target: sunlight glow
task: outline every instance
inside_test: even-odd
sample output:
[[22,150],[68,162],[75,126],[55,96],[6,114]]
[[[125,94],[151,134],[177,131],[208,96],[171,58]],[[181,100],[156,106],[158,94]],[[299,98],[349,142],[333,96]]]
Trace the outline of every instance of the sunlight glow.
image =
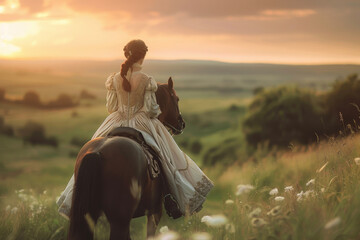
[[3,56],[8,57],[12,55],[21,51],[21,48],[17,46],[10,43],[7,43],[0,40],[0,56]]

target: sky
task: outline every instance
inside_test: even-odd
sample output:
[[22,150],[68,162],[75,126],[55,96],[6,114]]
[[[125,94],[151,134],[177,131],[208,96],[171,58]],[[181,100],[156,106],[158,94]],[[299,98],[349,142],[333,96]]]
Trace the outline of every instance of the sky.
[[17,59],[65,59],[106,60],[123,59],[123,46],[132,39],[143,39],[150,48],[147,57],[153,59],[192,59],[215,60],[229,62],[251,62],[301,64],[336,63],[360,63],[360,0],[207,0],[38,0],[0,0],[0,58]]

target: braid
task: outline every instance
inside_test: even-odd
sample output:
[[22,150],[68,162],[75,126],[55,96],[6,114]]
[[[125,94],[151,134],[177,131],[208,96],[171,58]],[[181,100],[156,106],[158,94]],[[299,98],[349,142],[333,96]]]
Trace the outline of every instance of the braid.
[[120,74],[123,79],[123,81],[122,86],[125,91],[130,92],[131,90],[131,86],[129,81],[126,77],[128,71],[132,66],[135,63],[141,59],[144,58],[148,49],[144,42],[141,40],[131,40],[124,48],[124,54],[127,59],[122,65]]

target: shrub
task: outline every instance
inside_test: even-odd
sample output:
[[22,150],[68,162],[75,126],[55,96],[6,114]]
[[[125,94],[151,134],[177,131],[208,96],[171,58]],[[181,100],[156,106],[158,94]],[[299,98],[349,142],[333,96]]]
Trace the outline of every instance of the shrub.
[[80,94],[80,98],[83,99],[96,99],[96,96],[95,95],[91,93],[86,90],[82,90]]
[[34,91],[29,91],[25,93],[22,102],[25,104],[31,106],[38,107],[42,105],[39,95]]
[[237,154],[239,147],[240,143],[239,142],[236,138],[230,138],[225,140],[219,144],[208,149],[205,153],[203,159],[204,164],[210,166],[214,166],[214,165],[219,163],[225,166],[230,164],[234,162],[238,159],[238,154]]
[[199,154],[200,153],[202,149],[202,145],[200,141],[199,140],[195,140],[194,143],[193,141],[190,147],[190,151],[195,154]]
[[28,121],[25,125],[24,127],[19,129],[20,135],[22,136],[24,143],[29,143],[33,145],[49,145],[54,147],[58,147],[58,141],[55,137],[51,136],[52,137],[46,137],[45,130],[44,126],[41,124],[36,122],[30,121]]
[[70,144],[77,147],[81,147],[87,143],[88,141],[88,140],[77,137],[73,137],[70,141]]
[[307,144],[317,139],[315,133],[321,130],[321,122],[322,110],[319,99],[313,92],[307,90],[294,87],[277,87],[258,93],[255,97],[249,108],[249,112],[243,123],[243,127],[246,139],[249,144],[253,146],[266,142],[271,147],[275,145],[282,147],[287,147],[291,141],[303,144]]
[[5,125],[4,120],[4,119],[1,115],[0,118],[0,133],[8,136],[14,136],[14,131],[13,127],[9,125]]
[[77,104],[73,99],[72,97],[67,94],[60,94],[56,100],[50,101],[47,105],[47,107],[52,108],[64,108],[73,107],[77,105]]
[[5,99],[5,95],[6,93],[4,88],[0,88],[0,101],[4,101]]
[[343,128],[349,124],[353,126],[355,125],[355,129],[359,124],[360,108],[360,79],[357,74],[353,74],[342,80],[339,80],[334,83],[331,90],[324,96],[324,103],[326,120],[325,124],[327,133],[332,134],[337,133],[340,128]]

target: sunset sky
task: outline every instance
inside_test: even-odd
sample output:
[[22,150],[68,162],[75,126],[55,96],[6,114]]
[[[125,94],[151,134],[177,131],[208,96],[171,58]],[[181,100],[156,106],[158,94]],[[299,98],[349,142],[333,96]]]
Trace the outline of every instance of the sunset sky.
[[109,60],[123,58],[122,48],[129,40],[137,38],[143,39],[149,47],[148,59],[195,59],[216,60],[233,62],[308,63],[360,63],[360,0],[206,0],[91,0],[0,0],[0,58],[53,59],[80,59]]

